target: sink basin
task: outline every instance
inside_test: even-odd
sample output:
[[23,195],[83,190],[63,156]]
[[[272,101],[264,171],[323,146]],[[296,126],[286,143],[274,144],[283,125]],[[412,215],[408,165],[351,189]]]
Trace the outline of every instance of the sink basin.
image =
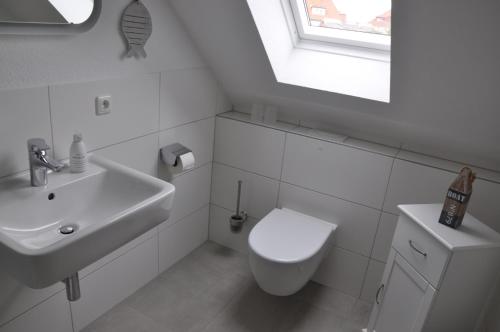
[[59,173],[50,173],[47,187],[31,187],[29,173],[20,174],[0,181],[0,261],[4,270],[31,288],[42,288],[62,280],[135,238],[167,219],[173,203],[175,187],[171,184],[103,158],[90,155],[88,172],[77,174],[71,173],[66,169]]

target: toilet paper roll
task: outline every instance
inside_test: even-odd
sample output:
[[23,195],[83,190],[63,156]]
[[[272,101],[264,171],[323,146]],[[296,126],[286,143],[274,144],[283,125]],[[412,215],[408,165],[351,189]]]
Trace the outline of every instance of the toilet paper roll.
[[195,164],[195,158],[193,153],[189,152],[181,155],[177,157],[176,161],[175,166],[169,166],[170,171],[174,174],[183,172],[191,169],[194,168]]

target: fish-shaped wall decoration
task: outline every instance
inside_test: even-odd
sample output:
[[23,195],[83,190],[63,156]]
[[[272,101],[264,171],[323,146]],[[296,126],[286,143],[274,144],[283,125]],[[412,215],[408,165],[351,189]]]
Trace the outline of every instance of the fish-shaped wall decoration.
[[128,49],[125,56],[128,57],[134,56],[139,57],[139,56],[146,57],[147,55],[144,49],[144,45],[145,45],[152,32],[152,25],[150,13],[140,0],[134,0],[125,10],[122,15],[121,24],[122,32],[128,44]]

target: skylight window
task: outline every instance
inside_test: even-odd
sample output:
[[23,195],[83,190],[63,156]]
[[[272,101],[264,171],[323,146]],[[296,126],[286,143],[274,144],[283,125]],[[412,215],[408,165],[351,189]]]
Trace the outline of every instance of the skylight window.
[[300,39],[305,40],[333,43],[381,50],[390,51],[391,38],[391,0],[290,0],[292,10]]
[[246,0],[252,15],[277,82],[290,85],[384,102],[390,102],[391,47],[391,0]]

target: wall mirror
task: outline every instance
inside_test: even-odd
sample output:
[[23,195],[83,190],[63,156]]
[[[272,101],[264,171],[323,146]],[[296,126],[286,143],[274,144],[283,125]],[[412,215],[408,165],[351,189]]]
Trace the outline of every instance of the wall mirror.
[[66,34],[82,32],[91,28],[96,22],[101,10],[101,0],[0,0],[0,34]]

